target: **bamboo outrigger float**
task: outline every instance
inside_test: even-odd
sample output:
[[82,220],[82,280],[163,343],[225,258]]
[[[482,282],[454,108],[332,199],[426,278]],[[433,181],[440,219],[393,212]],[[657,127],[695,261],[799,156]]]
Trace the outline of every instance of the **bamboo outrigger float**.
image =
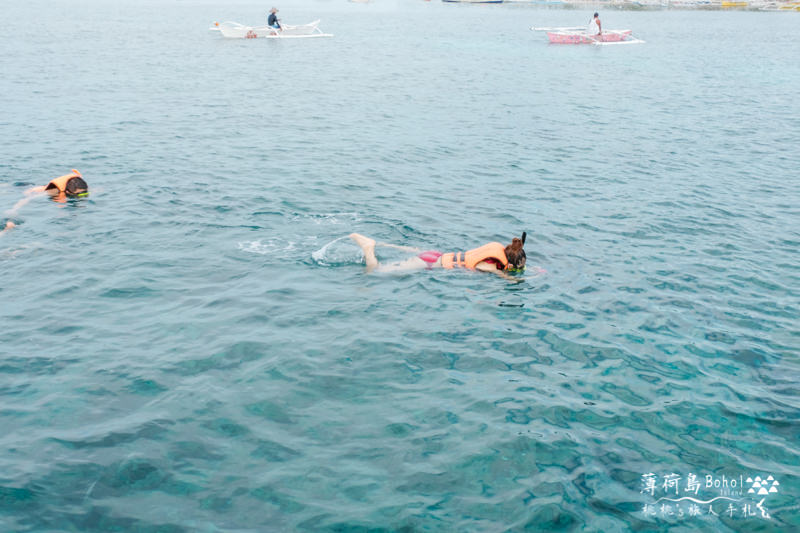
[[215,22],[213,27],[209,29],[213,31],[219,31],[225,38],[242,38],[246,39],[265,38],[283,39],[294,38],[334,37],[333,35],[324,33],[318,28],[320,20],[317,20],[304,25],[282,25],[280,29],[269,26],[252,27],[243,25],[236,22]]

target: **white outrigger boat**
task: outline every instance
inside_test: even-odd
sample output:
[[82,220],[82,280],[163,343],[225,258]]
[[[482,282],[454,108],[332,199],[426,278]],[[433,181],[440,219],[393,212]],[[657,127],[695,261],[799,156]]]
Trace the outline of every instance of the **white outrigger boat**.
[[546,32],[550,43],[559,44],[583,44],[606,45],[631,44],[640,44],[646,42],[632,36],[632,30],[604,30],[600,35],[592,35],[587,32],[585,27],[530,27],[534,31],[541,31]]
[[209,30],[218,31],[226,38],[242,38],[246,39],[265,38],[278,38],[276,39],[296,38],[333,37],[333,35],[324,33],[318,28],[320,19],[304,25],[288,25],[282,24],[280,30],[269,26],[250,27],[234,22],[215,23]]

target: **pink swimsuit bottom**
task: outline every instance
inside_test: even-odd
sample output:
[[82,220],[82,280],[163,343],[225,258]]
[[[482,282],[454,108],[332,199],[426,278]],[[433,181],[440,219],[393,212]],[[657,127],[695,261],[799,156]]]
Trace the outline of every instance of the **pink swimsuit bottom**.
[[442,255],[442,253],[437,251],[425,251],[417,256],[428,264],[428,268],[431,268],[433,264],[437,262]]

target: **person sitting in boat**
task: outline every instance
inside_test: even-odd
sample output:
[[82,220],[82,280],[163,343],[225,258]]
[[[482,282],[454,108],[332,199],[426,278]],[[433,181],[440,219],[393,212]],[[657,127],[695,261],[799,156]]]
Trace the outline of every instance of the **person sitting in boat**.
[[361,247],[365,257],[367,272],[377,271],[390,272],[439,268],[452,269],[458,267],[497,274],[508,279],[514,279],[509,276],[508,272],[520,272],[524,270],[526,262],[526,255],[523,248],[527,234],[524,231],[521,238],[513,238],[511,244],[504,247],[501,243],[493,242],[465,252],[455,252],[443,253],[436,251],[423,251],[413,248],[381,243],[379,245],[417,253],[417,255],[404,261],[393,263],[380,263],[377,259],[375,253],[376,241],[360,234],[354,233],[349,236]]
[[599,18],[599,13],[595,12],[593,18],[590,22],[588,28],[588,35],[602,35],[602,29],[601,22]]
[[281,26],[279,20],[277,16],[278,8],[272,7],[269,14],[268,19],[268,26],[280,30]]
[[[12,217],[25,205],[33,198],[40,193],[46,193],[50,195],[54,201],[63,203],[69,198],[76,198],[88,196],[88,185],[79,171],[72,169],[71,173],[61,176],[50,181],[47,185],[36,187],[29,189],[25,192],[25,197],[17,202],[7,214]],[[14,222],[9,219],[1,232],[0,230],[0,235],[12,229],[16,226]]]

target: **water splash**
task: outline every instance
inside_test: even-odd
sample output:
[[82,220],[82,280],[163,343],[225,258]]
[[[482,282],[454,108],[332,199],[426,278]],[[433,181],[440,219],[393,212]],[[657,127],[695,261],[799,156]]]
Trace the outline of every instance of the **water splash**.
[[297,242],[280,239],[271,239],[266,241],[256,240],[258,241],[244,241],[237,243],[238,249],[246,253],[252,253],[262,255],[283,255],[289,252],[294,252],[297,248]]
[[[363,255],[356,245],[346,236],[342,236],[329,242],[311,254],[315,263],[322,266],[331,266],[345,264],[361,263],[363,259]],[[344,241],[349,244],[336,244]]]

